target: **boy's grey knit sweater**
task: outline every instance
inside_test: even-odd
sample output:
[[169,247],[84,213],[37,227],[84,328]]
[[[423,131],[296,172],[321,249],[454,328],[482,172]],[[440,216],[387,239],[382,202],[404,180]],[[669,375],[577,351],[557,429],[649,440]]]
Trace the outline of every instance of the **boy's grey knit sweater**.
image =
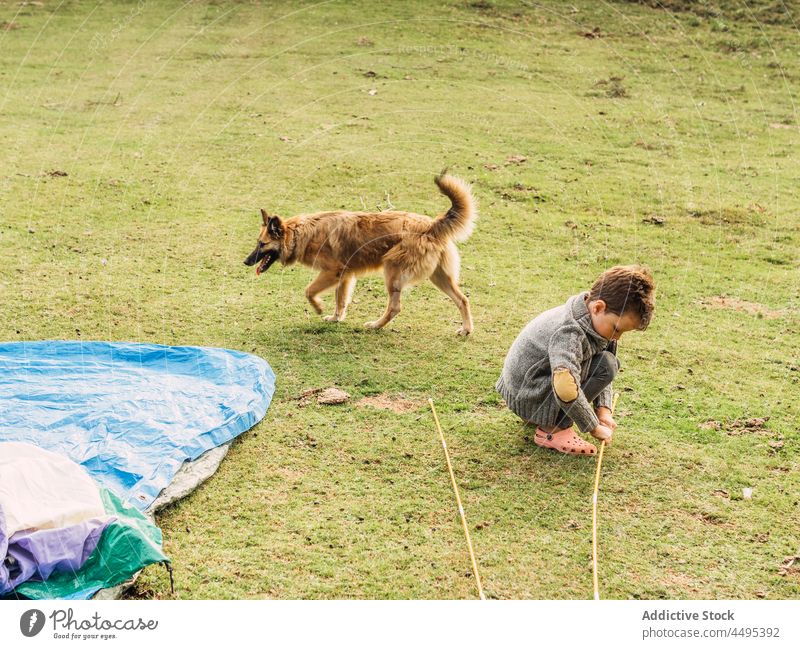
[[[587,378],[592,357],[606,349],[610,342],[594,330],[585,300],[587,292],[569,298],[565,304],[542,313],[526,325],[512,345],[506,358],[502,373],[495,386],[506,401],[510,409],[525,420],[541,426],[554,426],[565,412],[584,433],[595,429],[599,423],[593,407],[579,388],[575,401],[565,402],[559,399],[552,386],[552,370],[568,369],[579,387]],[[595,401],[594,407],[612,407],[612,389],[609,384]]]

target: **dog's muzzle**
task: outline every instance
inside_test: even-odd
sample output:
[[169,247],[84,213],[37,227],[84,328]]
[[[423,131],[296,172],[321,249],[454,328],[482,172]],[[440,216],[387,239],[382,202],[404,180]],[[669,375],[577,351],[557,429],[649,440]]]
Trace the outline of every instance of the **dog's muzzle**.
[[278,251],[262,251],[257,249],[243,261],[246,266],[252,266],[258,263],[256,270],[256,274],[259,275],[267,270],[279,257]]

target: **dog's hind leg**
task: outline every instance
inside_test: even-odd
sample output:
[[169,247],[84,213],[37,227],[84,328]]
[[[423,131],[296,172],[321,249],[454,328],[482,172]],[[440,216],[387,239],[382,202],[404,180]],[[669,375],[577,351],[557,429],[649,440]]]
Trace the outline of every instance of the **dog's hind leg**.
[[469,335],[473,329],[473,322],[468,298],[459,290],[457,282],[459,263],[458,254],[454,247],[452,249],[448,248],[442,256],[440,263],[434,271],[430,278],[433,284],[452,299],[459,309],[462,319],[462,326],[456,331],[458,335]]
[[388,303],[384,314],[377,320],[365,323],[365,327],[372,329],[380,329],[400,313],[401,307],[400,301],[402,290],[405,284],[401,271],[388,265],[384,265],[384,272],[386,288],[389,295]]
[[339,322],[344,320],[346,316],[346,312],[351,300],[356,280],[354,273],[344,273],[341,277],[336,289],[335,300],[335,312],[332,316],[327,316],[323,319],[330,322]]
[[324,270],[306,287],[305,294],[312,307],[319,314],[323,313],[322,303],[317,296],[324,291],[336,285],[339,281],[339,275],[336,271]]

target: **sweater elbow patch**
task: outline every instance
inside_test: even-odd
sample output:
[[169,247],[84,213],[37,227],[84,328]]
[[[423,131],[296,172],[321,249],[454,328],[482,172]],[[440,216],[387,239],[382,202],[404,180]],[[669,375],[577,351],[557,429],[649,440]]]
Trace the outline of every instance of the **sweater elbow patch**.
[[567,369],[556,369],[553,373],[553,387],[556,394],[559,399],[564,402],[571,402],[576,400],[578,395],[578,386],[571,372]]

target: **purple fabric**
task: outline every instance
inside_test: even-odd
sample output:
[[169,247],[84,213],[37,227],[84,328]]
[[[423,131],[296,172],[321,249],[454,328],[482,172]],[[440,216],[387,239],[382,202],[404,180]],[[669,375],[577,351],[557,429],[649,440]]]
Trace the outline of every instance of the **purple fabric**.
[[44,530],[19,532],[8,538],[4,513],[0,506],[0,590],[0,595],[29,580],[45,580],[54,572],[69,571],[74,572],[78,570],[93,552],[99,541],[103,531],[113,519],[90,519],[68,527]]

